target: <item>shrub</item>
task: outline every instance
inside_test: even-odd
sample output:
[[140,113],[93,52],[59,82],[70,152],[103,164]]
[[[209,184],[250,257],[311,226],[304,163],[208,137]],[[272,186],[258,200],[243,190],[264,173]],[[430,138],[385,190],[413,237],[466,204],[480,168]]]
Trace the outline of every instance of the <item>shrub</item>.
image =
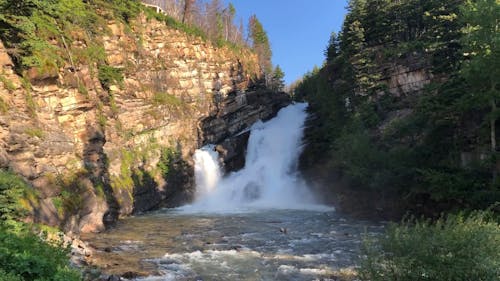
[[12,273],[6,273],[4,270],[0,269],[0,281],[23,281],[21,277]]
[[26,183],[19,177],[8,171],[0,170],[0,224],[6,221],[18,219],[25,215],[26,211],[19,202],[23,197],[27,188]]
[[177,153],[171,148],[162,148],[160,151],[160,158],[158,162],[157,167],[160,171],[163,178],[167,179],[171,172],[172,166],[176,157],[180,156],[175,154]]
[[498,280],[500,273],[500,225],[488,217],[487,213],[474,213],[468,216],[460,215],[450,215],[434,222],[409,220],[405,221],[399,226],[394,224],[389,226],[384,236],[374,239],[365,239],[363,250],[364,257],[361,265],[360,274],[363,280],[379,281],[386,280],[411,281],[428,280],[469,281],[467,280],[490,281]]
[[19,232],[15,233],[5,227],[0,225],[0,281],[29,281],[33,280],[42,281],[72,281],[81,280],[80,274],[75,270],[70,268],[68,260],[68,250],[60,245],[53,245],[49,244],[26,228]]
[[121,69],[115,68],[111,66],[105,65],[100,65],[98,69],[98,78],[100,82],[104,89],[109,90],[111,85],[112,85],[116,84],[122,86],[123,84],[124,79],[123,74]]
[[45,135],[44,131],[40,128],[36,127],[29,127],[25,129],[25,133],[31,137],[34,137],[43,138]]
[[14,92],[12,91],[16,90],[16,87],[13,82],[7,79],[4,75],[0,74],[0,82],[2,82],[4,86],[9,92]]

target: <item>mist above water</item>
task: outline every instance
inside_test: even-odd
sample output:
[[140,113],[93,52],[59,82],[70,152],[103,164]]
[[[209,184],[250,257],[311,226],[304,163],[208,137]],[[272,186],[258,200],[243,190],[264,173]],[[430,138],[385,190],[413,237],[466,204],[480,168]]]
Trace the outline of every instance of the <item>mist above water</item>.
[[195,176],[197,187],[197,197],[193,205],[183,208],[187,210],[209,212],[218,212],[263,209],[273,208],[278,209],[317,209],[312,195],[297,171],[297,163],[302,147],[301,143],[304,125],[307,115],[305,111],[307,104],[299,103],[288,106],[281,110],[276,117],[266,122],[257,122],[252,126],[247,149],[246,161],[243,169],[223,177],[217,154],[212,146],[208,146],[196,151],[194,158],[195,164]]

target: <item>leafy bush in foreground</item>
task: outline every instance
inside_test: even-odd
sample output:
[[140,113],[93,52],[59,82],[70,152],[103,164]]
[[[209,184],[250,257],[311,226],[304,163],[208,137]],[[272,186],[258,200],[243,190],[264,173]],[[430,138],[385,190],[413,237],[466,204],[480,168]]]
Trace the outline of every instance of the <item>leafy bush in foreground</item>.
[[374,239],[366,239],[363,249],[364,258],[361,265],[360,274],[363,280],[379,281],[386,280],[411,281],[428,280],[467,281],[471,280],[480,281],[491,281],[500,280],[500,225],[482,213],[476,213],[469,216],[457,215],[450,215],[435,222],[426,221],[405,221],[400,225],[394,225],[389,226],[384,236]]
[[8,171],[0,170],[0,281],[72,281],[81,280],[80,274],[69,266],[68,256],[69,252],[61,245],[51,244],[38,235],[34,234],[40,231],[34,231],[27,225],[18,221],[26,214],[26,209],[23,207],[21,202],[27,192],[28,188],[27,184],[18,176]]
[[25,228],[20,231],[14,231],[0,224],[0,281],[30,281],[34,280],[39,281],[74,281],[81,280],[80,273],[69,267],[68,255],[68,251],[60,245],[51,245],[38,236],[32,233],[29,229]]

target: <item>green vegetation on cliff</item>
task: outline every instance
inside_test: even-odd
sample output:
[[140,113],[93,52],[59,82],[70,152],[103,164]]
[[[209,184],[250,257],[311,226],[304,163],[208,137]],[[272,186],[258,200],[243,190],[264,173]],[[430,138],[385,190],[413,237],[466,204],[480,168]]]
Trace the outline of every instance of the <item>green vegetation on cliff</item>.
[[115,19],[126,22],[139,13],[141,7],[138,1],[122,1],[114,0],[110,1],[98,0],[87,1],[75,0],[53,0],[49,1],[33,0],[14,1],[10,0],[0,0],[0,38],[9,49],[20,74],[28,68],[35,67],[40,76],[50,76],[56,74],[66,60],[74,64],[80,62],[90,63],[95,62],[103,63],[102,58],[98,54],[103,52],[83,52],[74,48],[72,44],[73,40],[81,40],[88,46],[87,51],[99,48],[94,41],[94,36],[100,33],[104,33],[103,27],[107,20]]
[[304,168],[312,167],[316,163],[324,164],[354,190],[372,191],[384,198],[396,198],[404,207],[435,216],[442,210],[469,208],[486,208],[500,200],[499,182],[497,177],[498,157],[496,139],[498,134],[495,128],[498,117],[496,105],[500,92],[499,80],[500,58],[498,23],[499,3],[495,0],[459,1],[426,1],[352,0],[341,32],[338,36],[333,34],[325,52],[327,60],[322,68],[306,75],[295,89],[295,99],[308,101],[314,117],[306,134],[308,144],[303,159]]
[[19,222],[27,214],[27,207],[22,203],[29,189],[24,181],[19,177],[8,171],[0,170],[0,281],[30,281],[35,280],[42,281],[47,280],[72,281],[81,280],[81,275],[69,266],[69,251],[62,244],[48,241],[41,231],[30,225]]

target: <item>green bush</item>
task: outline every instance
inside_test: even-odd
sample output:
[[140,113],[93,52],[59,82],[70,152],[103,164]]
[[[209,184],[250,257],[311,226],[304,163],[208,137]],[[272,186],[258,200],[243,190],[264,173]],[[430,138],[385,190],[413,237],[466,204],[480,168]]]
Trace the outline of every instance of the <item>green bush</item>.
[[21,231],[13,232],[5,227],[0,225],[0,281],[29,281],[33,280],[40,281],[72,281],[81,280],[81,275],[75,270],[70,268],[68,260],[68,250],[60,245],[52,245],[46,242],[26,228]]
[[23,279],[18,275],[16,275],[12,273],[6,273],[4,270],[0,269],[0,281],[23,281]]
[[18,222],[27,212],[21,201],[25,198],[29,191],[26,183],[18,176],[8,171],[0,170],[0,281],[66,281],[81,280],[80,274],[75,270],[69,267],[68,257],[69,251],[61,245],[51,244],[44,240],[44,237],[34,234],[33,230],[28,226],[22,223]]
[[385,280],[412,281],[427,280],[468,281],[490,281],[499,280],[500,274],[500,225],[489,217],[488,213],[474,213],[468,216],[460,215],[450,215],[446,218],[442,218],[434,222],[409,220],[405,221],[400,225],[391,224],[385,234],[377,239],[365,239],[363,250],[364,256],[359,273],[363,280],[380,281]]
[[19,177],[8,171],[0,170],[0,224],[3,222],[18,219],[25,215],[26,211],[19,202],[24,197],[27,187],[26,183]]
[[101,65],[98,69],[98,78],[100,82],[104,89],[109,90],[111,85],[117,85],[122,86],[123,84],[124,79],[123,75],[122,70],[111,66],[105,65]]

